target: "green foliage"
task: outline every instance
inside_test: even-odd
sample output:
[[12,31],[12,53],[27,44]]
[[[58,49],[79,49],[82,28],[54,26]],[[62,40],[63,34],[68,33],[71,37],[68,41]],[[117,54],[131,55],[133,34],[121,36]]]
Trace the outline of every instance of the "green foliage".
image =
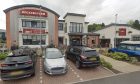
[[100,24],[92,23],[94,24],[88,25],[88,32],[91,32],[99,30],[103,28],[104,26],[105,28],[105,24],[104,23]]
[[8,55],[8,53],[6,52],[2,53],[0,53],[0,60],[5,59]]
[[112,67],[111,63],[108,62],[104,60],[104,58],[99,59],[101,60],[101,65],[109,69],[112,69]]
[[118,52],[114,52],[116,53],[112,53],[111,56],[113,58],[117,60],[125,61],[129,60],[129,58],[127,54]]
[[130,20],[130,22],[129,20],[127,24],[136,29],[139,29],[140,31],[140,25],[139,20],[134,20],[136,21]]
[[130,57],[129,60],[130,63],[134,63],[138,62],[138,59],[135,57]]

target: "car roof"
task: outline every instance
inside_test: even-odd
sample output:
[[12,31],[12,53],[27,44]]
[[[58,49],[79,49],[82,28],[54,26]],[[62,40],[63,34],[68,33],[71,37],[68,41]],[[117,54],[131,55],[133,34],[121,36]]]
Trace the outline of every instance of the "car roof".
[[59,49],[55,48],[47,48],[46,51],[59,51]]
[[96,49],[93,49],[89,47],[83,46],[73,46],[80,49],[83,51],[94,50],[96,51]]
[[122,44],[140,44],[140,41],[124,41],[122,42],[120,43]]

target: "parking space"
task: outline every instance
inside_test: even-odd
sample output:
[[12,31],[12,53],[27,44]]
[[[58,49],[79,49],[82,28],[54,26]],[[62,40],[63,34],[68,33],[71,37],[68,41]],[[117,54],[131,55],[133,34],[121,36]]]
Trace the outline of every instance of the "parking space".
[[68,64],[68,71],[67,73],[62,75],[52,76],[49,75],[44,73],[43,71],[43,67],[42,62],[43,64],[43,59],[39,58],[38,57],[36,68],[36,75],[33,77],[26,78],[17,80],[3,81],[1,79],[0,84],[63,84],[75,82],[82,81],[86,80],[99,78],[112,75],[113,73],[101,67],[95,68],[83,68],[79,70],[75,67],[74,63],[70,62],[72,61],[67,60]]

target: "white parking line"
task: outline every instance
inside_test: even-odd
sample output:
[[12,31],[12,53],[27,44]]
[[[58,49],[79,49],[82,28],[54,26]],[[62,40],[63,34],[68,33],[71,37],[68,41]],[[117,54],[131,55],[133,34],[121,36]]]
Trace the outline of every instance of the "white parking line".
[[77,78],[79,78],[80,81],[83,81],[83,77],[82,79],[79,74],[70,66],[67,67],[70,67],[71,71],[75,73],[73,74],[75,74]]
[[0,80],[1,82],[1,77]]
[[42,73],[42,60],[40,58],[40,84],[41,84],[43,83],[42,78],[43,80]]
[[44,83],[42,82],[44,81],[40,80],[40,84]]
[[82,77],[81,79],[80,77],[80,81],[83,81]]
[[81,76],[77,75],[77,79],[78,78]]

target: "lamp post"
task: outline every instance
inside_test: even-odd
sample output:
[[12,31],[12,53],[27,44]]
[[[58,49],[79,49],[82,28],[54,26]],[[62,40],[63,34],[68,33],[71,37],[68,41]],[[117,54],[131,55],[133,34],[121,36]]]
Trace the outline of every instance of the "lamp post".
[[116,48],[116,30],[117,22],[117,18],[118,14],[115,14],[115,33],[114,44],[114,48]]
[[41,31],[42,33],[41,24],[41,4],[40,7],[40,12],[39,17],[40,15],[40,21],[39,19],[40,23],[39,21],[40,25],[39,27],[40,27],[40,47],[42,51],[42,44],[41,39],[42,41],[42,36],[41,35],[42,35]]

